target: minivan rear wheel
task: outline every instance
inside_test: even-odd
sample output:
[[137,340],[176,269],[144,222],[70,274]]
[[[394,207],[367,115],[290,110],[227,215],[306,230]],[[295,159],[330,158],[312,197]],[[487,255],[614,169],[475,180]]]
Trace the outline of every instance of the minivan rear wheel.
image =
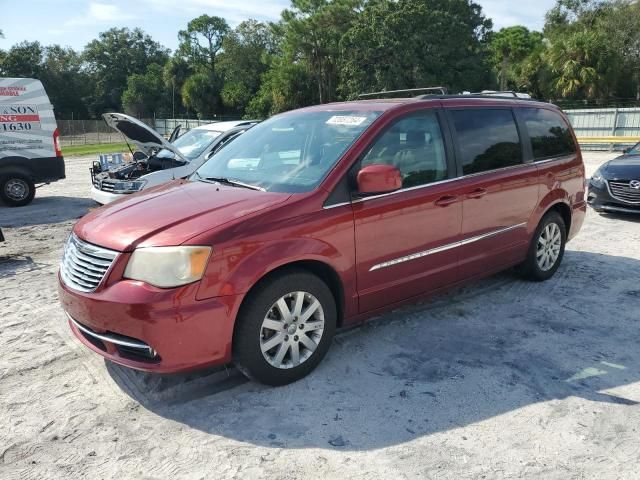
[[251,292],[243,304],[237,319],[233,343],[233,360],[238,369],[251,379],[269,385],[284,385],[295,381],[309,374],[320,362],[327,353],[335,331],[337,317],[335,301],[331,292],[325,283],[314,275],[302,270],[287,270],[266,279]]
[[526,260],[519,267],[520,273],[526,278],[536,281],[543,281],[552,277],[560,266],[564,254],[566,242],[566,227],[562,216],[556,211],[549,211],[541,220],[532,239]]
[[7,174],[0,177],[0,197],[7,206],[18,207],[30,204],[35,195],[35,185],[31,178],[26,175],[19,173],[13,173],[11,174]]

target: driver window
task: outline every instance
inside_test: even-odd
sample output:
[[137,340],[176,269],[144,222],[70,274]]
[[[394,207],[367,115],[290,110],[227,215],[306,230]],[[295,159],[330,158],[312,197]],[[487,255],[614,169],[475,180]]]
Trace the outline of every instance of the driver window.
[[442,180],[447,178],[447,165],[444,144],[438,118],[435,112],[430,111],[406,117],[396,122],[379,137],[362,160],[362,166],[373,164],[385,164],[394,166],[400,170],[403,180],[403,188],[422,185]]

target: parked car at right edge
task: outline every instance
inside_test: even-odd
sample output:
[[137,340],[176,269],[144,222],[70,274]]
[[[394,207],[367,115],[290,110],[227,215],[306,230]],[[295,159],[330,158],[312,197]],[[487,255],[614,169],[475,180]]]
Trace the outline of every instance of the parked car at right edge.
[[357,324],[367,318],[441,290],[515,266],[527,278],[537,281],[550,279],[562,263],[566,242],[579,233],[586,211],[584,166],[577,142],[565,115],[556,106],[530,100],[473,95],[457,96],[431,95],[400,99],[381,99],[320,105],[274,116],[250,129],[207,161],[188,179],[174,181],[89,213],[75,225],[62,258],[59,276],[59,296],[74,335],[90,349],[114,362],[150,372],[172,372],[234,362],[247,377],[272,385],[288,384],[310,373],[327,353],[336,329]]
[[634,146],[624,151],[623,155],[605,163],[593,174],[589,182],[588,203],[596,212],[607,213],[640,214],[640,142]]

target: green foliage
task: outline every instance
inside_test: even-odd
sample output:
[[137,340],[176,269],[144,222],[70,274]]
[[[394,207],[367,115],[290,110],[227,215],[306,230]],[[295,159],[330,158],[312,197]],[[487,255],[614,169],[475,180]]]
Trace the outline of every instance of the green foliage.
[[374,0],[367,3],[353,26],[343,37],[341,43],[340,78],[340,90],[343,96],[354,99],[361,92],[444,85],[455,91],[470,89],[486,88],[490,80],[490,72],[486,61],[485,44],[492,22],[483,16],[480,5],[464,0]]
[[143,75],[136,73],[129,76],[127,80],[127,88],[124,92],[122,98],[122,103],[127,113],[140,117],[163,116],[168,113],[168,103],[169,99],[165,87],[163,76],[163,66],[156,64],[151,64]]
[[90,112],[97,116],[103,112],[121,109],[122,96],[127,85],[127,78],[134,74],[144,74],[151,64],[164,65],[168,59],[169,51],[138,28],[131,30],[127,28],[113,28],[99,34],[99,38],[90,42],[84,49],[83,57],[86,63],[88,73],[94,86],[94,94],[88,98],[88,105]]
[[501,90],[508,90],[510,83],[513,89],[517,90],[517,86],[513,88],[513,84],[517,84],[522,62],[539,49],[542,45],[542,35],[538,32],[530,32],[526,27],[520,26],[515,26],[502,29],[490,36],[489,48],[492,65],[497,72]]
[[215,62],[218,54],[222,47],[223,41],[229,31],[229,27],[226,21],[221,17],[205,15],[201,15],[188,23],[186,30],[179,31],[178,36],[180,43],[178,51],[187,61],[191,65],[197,68],[204,67],[215,73]]
[[80,52],[54,45],[44,46],[37,42],[21,42],[0,53],[0,75],[41,78],[59,117],[96,116],[108,110],[125,110],[136,115],[194,115],[205,118],[226,114],[258,118],[307,105],[354,98],[362,92],[443,85],[453,92],[498,88],[525,91],[540,99],[590,101],[635,97],[640,99],[640,2],[633,0],[559,0],[547,14],[543,32],[531,31],[522,26],[512,26],[492,33],[492,24],[479,5],[469,0],[292,0],[278,23],[267,24],[249,19],[231,29],[222,17],[202,15],[193,19],[178,33],[179,47],[173,54],[139,29],[113,28],[101,33]]
[[219,63],[224,77],[224,86],[222,92],[222,97],[225,107],[240,113],[245,111],[249,103],[259,90],[262,76],[268,69],[271,56],[275,47],[274,35],[268,25],[252,20],[241,23],[224,38],[223,45],[223,51],[220,55]]

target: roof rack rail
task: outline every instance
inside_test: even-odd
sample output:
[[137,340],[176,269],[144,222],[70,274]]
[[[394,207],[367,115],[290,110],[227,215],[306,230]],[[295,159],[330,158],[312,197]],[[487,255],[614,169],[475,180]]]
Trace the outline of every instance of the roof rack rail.
[[505,91],[483,90],[482,92],[463,92],[462,95],[473,95],[496,96],[500,96],[502,97],[507,96],[511,96],[517,98],[531,98],[530,94],[516,92],[509,90]]
[[358,99],[373,98],[381,98],[387,95],[393,94],[406,93],[411,93],[426,92],[433,91],[440,95],[447,95],[447,89],[444,87],[426,87],[422,88],[404,89],[396,90],[382,91],[376,92],[366,93],[358,95]]

